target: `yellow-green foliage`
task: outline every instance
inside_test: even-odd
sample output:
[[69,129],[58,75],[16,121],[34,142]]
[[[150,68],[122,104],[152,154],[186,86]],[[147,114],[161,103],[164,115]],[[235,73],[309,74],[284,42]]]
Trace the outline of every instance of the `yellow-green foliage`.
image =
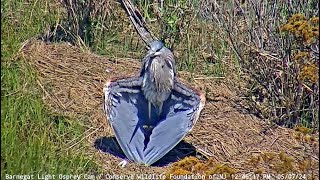
[[219,163],[217,162],[213,159],[209,159],[209,160],[205,162],[198,159],[194,157],[187,157],[182,160],[178,162],[174,163],[170,170],[166,172],[166,176],[168,180],[169,179],[171,174],[172,175],[180,175],[195,174],[199,174],[206,175],[206,179],[207,178],[211,175],[216,174],[224,174],[227,179],[231,178],[231,175],[236,173],[237,171],[226,164]]
[[298,79],[302,81],[309,81],[312,83],[318,83],[319,77],[318,72],[319,68],[317,64],[316,64],[310,60],[311,57],[309,52],[298,51],[295,55],[294,58],[295,62],[300,65],[301,65],[300,72],[298,76]]
[[270,152],[265,152],[261,154],[262,159],[266,162],[268,162],[272,160],[276,157],[276,153]]
[[[316,42],[316,41],[319,37],[319,17],[315,17],[311,18],[308,20],[304,15],[300,14],[294,14],[285,25],[280,28],[280,31],[284,32],[288,32],[294,35],[298,41],[301,37],[303,43],[301,44],[309,45]],[[319,79],[318,70],[319,72],[319,64],[311,61],[311,59],[310,52],[302,51],[298,50],[294,56],[294,59],[299,67],[300,70],[298,75],[298,79],[301,81],[305,81],[313,83],[318,83]],[[299,46],[303,46],[305,45],[301,45]]]
[[295,127],[294,130],[297,131],[293,134],[294,138],[298,140],[299,141],[307,143],[311,143],[311,144],[316,141],[316,137],[315,136],[310,134],[311,133],[311,129],[301,126],[297,126],[299,127]]
[[316,140],[315,137],[307,134],[306,136],[305,134],[304,140],[309,143],[311,143],[315,141]]
[[257,166],[260,162],[262,160],[261,156],[252,156],[249,160],[248,158],[248,163],[254,166]]
[[306,159],[304,160],[299,163],[298,162],[298,167],[300,171],[304,172],[308,171],[311,167],[311,159]]
[[318,83],[319,79],[319,77],[318,73],[319,69],[317,65],[313,63],[306,63],[308,64],[304,65],[303,66],[301,69],[299,76],[303,81],[308,80],[313,83]]
[[303,15],[301,14],[295,14],[289,19],[288,23],[281,27],[280,30],[289,32],[293,34],[297,37],[299,37],[303,38],[303,41],[309,44],[315,41],[319,36],[319,24],[318,26],[319,19],[318,17],[314,17],[309,20]]
[[[287,174],[285,173],[307,172],[312,168],[312,162],[310,158],[306,158],[300,159],[290,156],[284,152],[278,152],[280,153],[272,152],[262,152],[254,155],[248,159],[245,164],[242,164],[244,169],[249,169],[257,174],[269,173],[273,172],[274,173]],[[228,164],[220,163],[213,159],[209,159],[208,161],[202,161],[194,157],[188,157],[172,165],[172,166],[166,173],[167,180],[169,180],[172,175],[185,175],[198,174],[205,175],[207,180],[211,175],[223,174],[227,179],[231,179],[233,175],[239,172]],[[306,129],[303,129],[303,132],[306,132]]]
[[294,130],[300,132],[304,134],[309,134],[311,131],[311,129],[303,126],[298,126],[294,128]]
[[286,173],[290,172],[294,169],[293,164],[293,158],[289,157],[288,155],[283,152],[282,152],[278,155],[281,162],[277,164],[276,163],[275,169],[277,172],[278,173]]
[[[248,165],[253,166],[251,167],[258,168],[254,171],[259,174],[272,171],[272,172],[283,173],[288,173],[294,171],[294,162],[293,158],[288,156],[288,155],[283,152],[278,153],[270,152],[261,152],[261,154],[255,155],[248,159]],[[267,169],[263,168],[267,166]]]
[[215,164],[215,165],[212,169],[207,171],[206,174],[206,175],[221,174],[225,174],[227,179],[231,178],[231,175],[236,173],[236,171],[232,168],[224,164]]
[[253,172],[256,174],[263,174],[265,171],[265,169],[260,167],[260,168],[257,169]]

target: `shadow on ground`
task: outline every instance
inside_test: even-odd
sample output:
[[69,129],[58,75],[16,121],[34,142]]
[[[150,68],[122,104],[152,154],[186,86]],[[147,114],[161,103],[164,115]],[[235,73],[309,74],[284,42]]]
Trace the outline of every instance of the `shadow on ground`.
[[[176,162],[186,157],[187,156],[197,156],[197,154],[196,150],[194,146],[184,141],[182,141],[179,143],[170,151],[163,157],[152,165],[153,166],[160,167],[168,165],[168,164]],[[115,137],[111,136],[107,137],[97,138],[94,144],[94,147],[102,152],[111,154],[122,159],[126,159],[125,155],[121,149]]]

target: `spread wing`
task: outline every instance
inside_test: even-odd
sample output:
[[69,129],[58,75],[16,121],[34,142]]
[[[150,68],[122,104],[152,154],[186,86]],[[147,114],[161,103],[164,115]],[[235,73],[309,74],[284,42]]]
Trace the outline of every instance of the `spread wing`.
[[[104,89],[104,102],[103,106],[116,138],[121,148],[128,159],[139,163],[143,163],[144,157],[143,153],[144,141],[144,133],[142,127],[145,119],[139,117],[140,113],[145,113],[147,112],[138,112],[137,105],[143,103],[138,101],[143,99],[140,92],[141,86],[141,78],[129,78],[115,81],[109,81],[106,85]],[[145,109],[140,109],[142,111]]]
[[172,92],[171,96],[168,100],[164,102],[163,109],[163,113],[161,119],[152,131],[149,142],[144,152],[145,156],[144,160],[146,165],[150,165],[152,164],[161,158],[177,145],[187,134],[193,127],[199,117],[200,113],[204,106],[205,102],[204,96],[198,93],[179,82],[175,81],[175,86]]
[[164,102],[163,108],[163,112],[159,118],[157,115],[155,109],[152,109],[153,129],[146,129],[144,125],[148,122],[148,103],[141,91],[141,87],[142,81],[141,77],[120,80],[108,82],[104,90],[104,109],[120,146],[127,158],[138,163],[148,165],[152,164],[161,158],[177,145],[186,135],[191,130],[199,116],[205,101],[203,96],[187,87],[178,81],[175,82],[175,86],[169,99]]

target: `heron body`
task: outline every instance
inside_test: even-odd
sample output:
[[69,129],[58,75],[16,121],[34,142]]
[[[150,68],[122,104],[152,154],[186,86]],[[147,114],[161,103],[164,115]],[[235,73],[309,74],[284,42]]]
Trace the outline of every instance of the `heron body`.
[[[143,59],[140,76],[120,79],[113,79],[109,80],[104,88],[104,92],[103,109],[110,123],[118,143],[127,159],[145,165],[150,165],[158,161],[177,145],[193,127],[196,122],[205,103],[205,96],[200,92],[186,86],[175,77],[176,73],[174,56],[170,49],[166,48],[163,43],[155,39],[147,28],[139,12],[129,0],[122,0],[125,9],[137,32],[149,48],[149,50]],[[157,113],[150,111],[156,109]]]
[[151,117],[151,104],[156,107],[158,116],[160,116],[162,110],[163,102],[167,100],[170,95],[174,85],[174,79],[176,71],[175,66],[175,62],[174,57],[172,52],[167,48],[159,41],[152,41],[150,47],[150,49],[147,54],[143,61],[142,69],[140,74],[143,78],[142,86],[142,90],[145,97],[149,103],[148,107],[149,111],[149,117]]

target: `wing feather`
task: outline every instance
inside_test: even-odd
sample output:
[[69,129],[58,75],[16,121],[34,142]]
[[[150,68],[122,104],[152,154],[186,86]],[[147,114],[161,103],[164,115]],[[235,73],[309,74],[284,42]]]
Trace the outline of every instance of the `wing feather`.
[[140,103],[129,100],[132,99],[142,99],[138,96],[140,96],[141,78],[129,78],[115,81],[109,81],[104,89],[104,107],[106,115],[107,116],[117,140],[121,148],[128,159],[139,163],[143,163],[144,155],[143,157],[144,137],[144,133],[140,127],[144,120],[143,118],[139,118],[139,113],[137,113],[137,105]]
[[[149,165],[153,164],[161,158],[177,145],[187,134],[193,127],[199,116],[205,101],[204,96],[194,90],[189,88],[178,81],[175,81],[175,85],[169,98],[163,103],[163,112],[159,118],[156,113],[152,114],[153,129],[149,130],[145,129],[144,126],[148,121],[148,103],[141,90],[142,78],[138,77],[139,78],[130,78],[113,81],[108,82],[104,90],[104,106],[105,112],[108,118],[117,140],[121,148],[128,159],[142,164]],[[157,112],[153,108],[152,112]]]
[[144,160],[146,165],[150,165],[156,162],[166,154],[178,144],[187,134],[193,127],[199,116],[200,112],[202,109],[205,101],[201,95],[184,85],[179,82],[175,82],[175,87],[172,92],[171,97],[164,103],[163,110],[165,116],[154,128],[151,134],[149,142],[145,151],[145,156]]

